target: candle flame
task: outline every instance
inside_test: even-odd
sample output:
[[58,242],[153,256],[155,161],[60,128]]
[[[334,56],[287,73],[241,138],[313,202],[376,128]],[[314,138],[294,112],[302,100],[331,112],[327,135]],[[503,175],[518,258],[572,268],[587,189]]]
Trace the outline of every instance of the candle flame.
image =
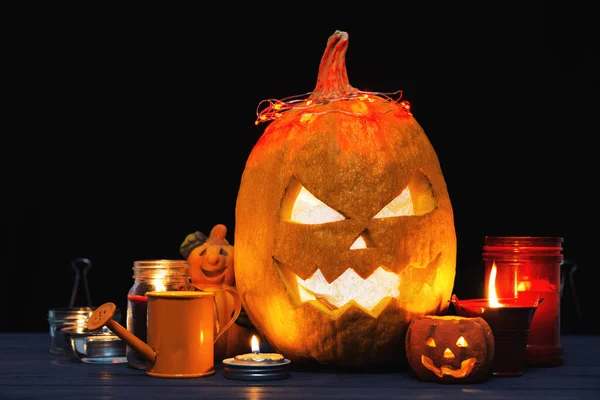
[[163,270],[159,270],[158,272],[157,270],[154,276],[154,279],[151,280],[151,282],[154,287],[153,291],[166,291],[166,287],[164,283],[163,278],[165,278],[167,274],[167,272]]
[[253,335],[251,339],[251,348],[253,353],[259,353],[260,351],[258,340],[259,339],[255,336],[257,335]]
[[488,285],[488,294],[489,292],[488,300],[488,304],[490,308],[497,308],[502,306],[498,301],[498,299],[495,285],[497,272],[497,268],[494,261],[492,265],[489,278]]

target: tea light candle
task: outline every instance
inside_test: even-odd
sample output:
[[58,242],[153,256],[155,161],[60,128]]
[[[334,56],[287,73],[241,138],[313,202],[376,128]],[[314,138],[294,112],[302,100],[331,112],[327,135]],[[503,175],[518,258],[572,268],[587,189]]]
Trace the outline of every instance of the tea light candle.
[[256,380],[274,380],[285,379],[289,377],[288,364],[291,362],[278,353],[261,353],[256,334],[251,337],[251,353],[242,354],[234,357],[223,360],[224,367],[224,376],[229,379],[258,381]]

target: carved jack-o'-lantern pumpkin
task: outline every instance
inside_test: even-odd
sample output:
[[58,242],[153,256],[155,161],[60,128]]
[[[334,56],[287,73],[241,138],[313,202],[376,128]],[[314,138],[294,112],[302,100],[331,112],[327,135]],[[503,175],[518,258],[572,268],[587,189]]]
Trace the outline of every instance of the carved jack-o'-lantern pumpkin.
[[407,359],[411,368],[420,379],[427,381],[436,381],[442,383],[473,383],[482,381],[488,377],[495,350],[495,342],[492,330],[488,323],[480,317],[472,318],[457,316],[423,316],[414,320],[409,327],[405,343]]
[[303,102],[273,103],[274,118],[248,157],[239,188],[236,206],[235,247],[236,281],[243,305],[252,323],[273,347],[297,363],[317,363],[345,367],[373,367],[396,362],[404,355],[403,339],[410,322],[419,315],[440,313],[447,309],[455,277],[456,241],[451,203],[437,156],[421,127],[412,116],[406,104],[391,100],[389,96],[362,92],[349,85],[345,64],[348,34],[338,31],[329,38],[321,64],[315,91]]

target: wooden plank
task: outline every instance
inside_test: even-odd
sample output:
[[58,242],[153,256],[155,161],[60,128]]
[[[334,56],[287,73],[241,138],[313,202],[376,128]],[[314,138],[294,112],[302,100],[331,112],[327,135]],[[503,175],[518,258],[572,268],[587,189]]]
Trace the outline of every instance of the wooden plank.
[[565,365],[560,367],[528,369],[523,376],[515,378],[502,378],[492,377],[483,383],[468,385],[445,385],[420,381],[408,370],[373,373],[322,371],[308,371],[291,368],[289,380],[253,382],[231,380],[224,377],[222,364],[217,362],[215,375],[191,379],[166,379],[147,376],[144,371],[131,368],[124,364],[102,365],[84,364],[75,359],[48,354],[48,335],[43,333],[26,334],[0,333],[0,398],[11,398],[77,399],[86,398],[119,398],[168,396],[175,399],[188,397],[219,399],[249,398],[256,399],[329,399],[333,398],[354,399],[420,398],[483,399],[600,399],[600,336],[569,336],[562,339],[565,350]]

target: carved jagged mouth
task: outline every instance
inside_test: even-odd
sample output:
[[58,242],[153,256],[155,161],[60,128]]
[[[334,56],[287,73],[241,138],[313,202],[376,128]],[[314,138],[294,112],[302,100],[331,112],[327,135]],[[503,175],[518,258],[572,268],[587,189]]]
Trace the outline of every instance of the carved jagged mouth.
[[[290,298],[297,305],[308,303],[312,304],[324,311],[337,312],[354,305],[362,309],[372,316],[377,317],[391,299],[395,298],[402,301],[403,290],[415,291],[424,285],[433,286],[441,253],[440,253],[424,268],[408,267],[398,274],[391,272],[381,265],[370,276],[363,280],[351,267],[332,282],[328,282],[324,277],[320,269],[317,269],[311,277],[305,280],[298,277],[290,268],[275,260],[276,268]],[[352,290],[348,291],[349,286]]]
[[443,365],[438,368],[429,357],[422,355],[421,360],[422,365],[435,374],[440,378],[441,378],[445,375],[451,376],[455,378],[463,378],[469,375],[473,369],[476,362],[476,358],[469,358],[461,362],[461,367],[457,368],[447,365]]

